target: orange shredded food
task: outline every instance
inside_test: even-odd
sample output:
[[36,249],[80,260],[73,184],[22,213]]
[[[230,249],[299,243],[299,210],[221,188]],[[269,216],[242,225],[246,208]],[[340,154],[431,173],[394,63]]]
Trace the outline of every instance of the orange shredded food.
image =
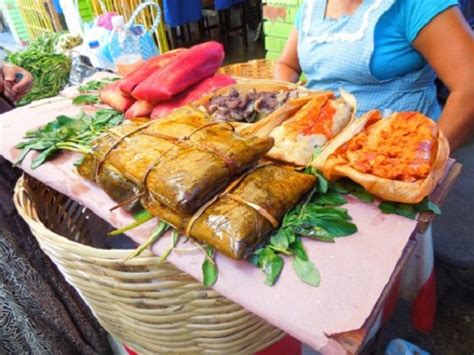
[[330,140],[333,136],[332,130],[333,122],[333,118],[336,112],[336,110],[329,100],[333,96],[329,95],[323,95],[315,97],[311,102],[311,105],[305,110],[304,114],[299,116],[296,120],[289,122],[285,125],[285,129],[288,133],[308,135],[321,134],[325,135]]
[[345,157],[354,168],[361,172],[385,178],[407,182],[413,182],[427,177],[431,170],[437,149],[438,128],[435,123],[420,113],[414,112],[395,113],[389,120],[388,124],[381,119],[380,114],[373,113],[363,131],[350,140],[338,153],[345,153]]

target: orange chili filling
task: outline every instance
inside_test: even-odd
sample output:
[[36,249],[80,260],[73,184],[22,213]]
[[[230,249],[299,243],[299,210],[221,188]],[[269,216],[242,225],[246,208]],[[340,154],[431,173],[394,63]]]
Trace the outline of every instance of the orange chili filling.
[[354,168],[361,172],[385,178],[407,182],[413,182],[417,180],[426,178],[431,171],[437,148],[438,129],[435,123],[420,113],[414,112],[401,112],[391,117],[388,125],[380,119],[380,115],[373,115],[363,131],[350,140],[340,151]]
[[322,95],[313,99],[310,106],[302,115],[293,121],[289,122],[285,125],[285,129],[288,133],[308,135],[321,134],[325,135],[330,140],[333,136],[332,130],[333,122],[333,118],[337,110],[334,108],[329,100],[330,96],[326,95]]

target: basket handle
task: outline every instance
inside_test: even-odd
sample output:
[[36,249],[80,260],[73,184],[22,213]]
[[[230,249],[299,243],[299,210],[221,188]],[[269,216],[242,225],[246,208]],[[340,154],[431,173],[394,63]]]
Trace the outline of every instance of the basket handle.
[[132,26],[138,16],[145,8],[149,6],[154,7],[157,11],[157,15],[156,15],[153,23],[151,28],[150,28],[149,32],[154,33],[157,29],[161,21],[161,9],[159,5],[155,2],[151,1],[147,1],[142,3],[138,6],[130,17],[129,21],[127,23],[127,27],[128,27]]

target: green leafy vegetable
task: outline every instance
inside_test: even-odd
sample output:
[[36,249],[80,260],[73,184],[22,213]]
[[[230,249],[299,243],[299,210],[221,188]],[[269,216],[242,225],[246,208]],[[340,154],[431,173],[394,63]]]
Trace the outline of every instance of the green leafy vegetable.
[[38,129],[26,132],[25,136],[26,140],[16,145],[16,148],[22,149],[14,165],[21,163],[28,153],[34,150],[40,153],[33,161],[31,165],[33,169],[39,166],[52,157],[59,151],[64,150],[86,153],[90,151],[92,141],[104,132],[110,128],[119,125],[123,120],[123,115],[116,111],[108,109],[102,109],[91,115],[82,113],[76,117],[70,117],[62,115],[58,116],[55,120]]
[[[305,169],[304,172],[308,174],[314,175],[317,179],[317,191],[324,194],[324,193],[328,192],[329,183],[328,181],[321,172],[313,167],[308,165]],[[314,159],[316,153],[313,153],[313,158],[311,159]]]
[[319,272],[311,261],[303,259],[299,257],[293,259],[292,265],[295,272],[300,279],[305,283],[311,286],[316,287],[320,286],[320,276]]
[[432,202],[426,197],[424,200],[417,204],[407,204],[399,203],[395,202],[385,201],[379,204],[379,208],[383,213],[388,214],[396,214],[411,219],[415,219],[418,213],[423,212],[432,212],[436,214],[441,214],[441,211],[438,205],[437,205]]
[[105,87],[107,85],[120,79],[120,78],[116,77],[118,78],[106,78],[99,80],[91,80],[80,86],[79,87],[78,89],[80,93],[84,93],[98,91]]
[[343,194],[351,194],[362,202],[367,203],[372,203],[375,199],[373,195],[366,191],[363,187],[349,179],[341,179],[340,181],[332,182],[330,183],[329,190],[332,191]]
[[34,78],[33,87],[23,98],[16,103],[18,106],[25,105],[35,100],[55,96],[65,87],[68,81],[71,68],[71,58],[63,54],[55,53],[55,44],[61,33],[48,33],[40,37],[34,41],[24,50],[8,54],[6,61],[21,67],[30,72]]
[[[329,191],[329,183],[325,189],[324,184],[316,187],[308,196],[305,201],[297,206],[286,214],[279,229],[271,237],[268,244],[256,250],[251,258],[251,262],[263,270],[266,276],[266,285],[274,285],[284,266],[284,259],[278,254],[282,254],[293,257],[293,267],[299,278],[304,282],[312,286],[317,287],[320,281],[319,273],[313,263],[309,259],[302,242],[302,237],[305,237],[326,242],[334,242],[335,238],[347,236],[357,232],[356,225],[350,222],[351,218],[345,208],[335,207],[346,203],[345,199],[339,192]],[[319,192],[322,188],[326,193]],[[314,169],[312,173],[318,173]]]
[[148,220],[150,218],[154,216],[148,211],[144,209],[140,209],[140,210],[134,213],[133,214],[132,218],[136,221]]
[[74,98],[72,102],[74,105],[91,104],[99,103],[100,101],[99,97],[97,95],[83,94],[85,95],[80,95]]
[[426,197],[417,205],[415,205],[415,208],[417,212],[432,212],[437,215],[441,215],[441,210],[439,206],[433,202],[428,199],[430,198]]
[[329,193],[322,194],[317,197],[314,201],[316,204],[321,205],[339,206],[347,203],[347,200],[340,193],[332,192],[327,192]]
[[206,255],[204,261],[202,265],[203,281],[204,286],[209,287],[215,284],[217,280],[218,276],[218,270],[216,264],[214,260],[214,250],[205,244],[204,248]]

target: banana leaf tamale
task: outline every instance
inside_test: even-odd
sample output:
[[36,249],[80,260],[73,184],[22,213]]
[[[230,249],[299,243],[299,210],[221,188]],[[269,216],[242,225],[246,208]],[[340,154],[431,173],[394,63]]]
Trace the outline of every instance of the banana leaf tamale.
[[292,168],[274,165],[259,166],[238,178],[222,193],[202,207],[192,216],[185,216],[177,214],[153,199],[152,195],[147,196],[142,199],[143,206],[153,214],[164,220],[189,236],[210,245],[230,257],[237,259],[241,259],[267,236],[270,232],[276,228],[286,212],[297,204],[301,197],[311,189],[315,181],[314,176],[298,172]]
[[113,129],[96,141],[92,153],[88,154],[78,169],[79,174],[98,183],[111,197],[120,202],[147,193],[155,200],[180,215],[190,215],[229,184],[235,176],[251,166],[271,148],[273,142],[272,138],[244,137],[234,132],[232,125],[224,123],[213,123],[205,113],[191,107],[187,107],[176,111],[164,119],[150,122],[143,125],[130,124]]

